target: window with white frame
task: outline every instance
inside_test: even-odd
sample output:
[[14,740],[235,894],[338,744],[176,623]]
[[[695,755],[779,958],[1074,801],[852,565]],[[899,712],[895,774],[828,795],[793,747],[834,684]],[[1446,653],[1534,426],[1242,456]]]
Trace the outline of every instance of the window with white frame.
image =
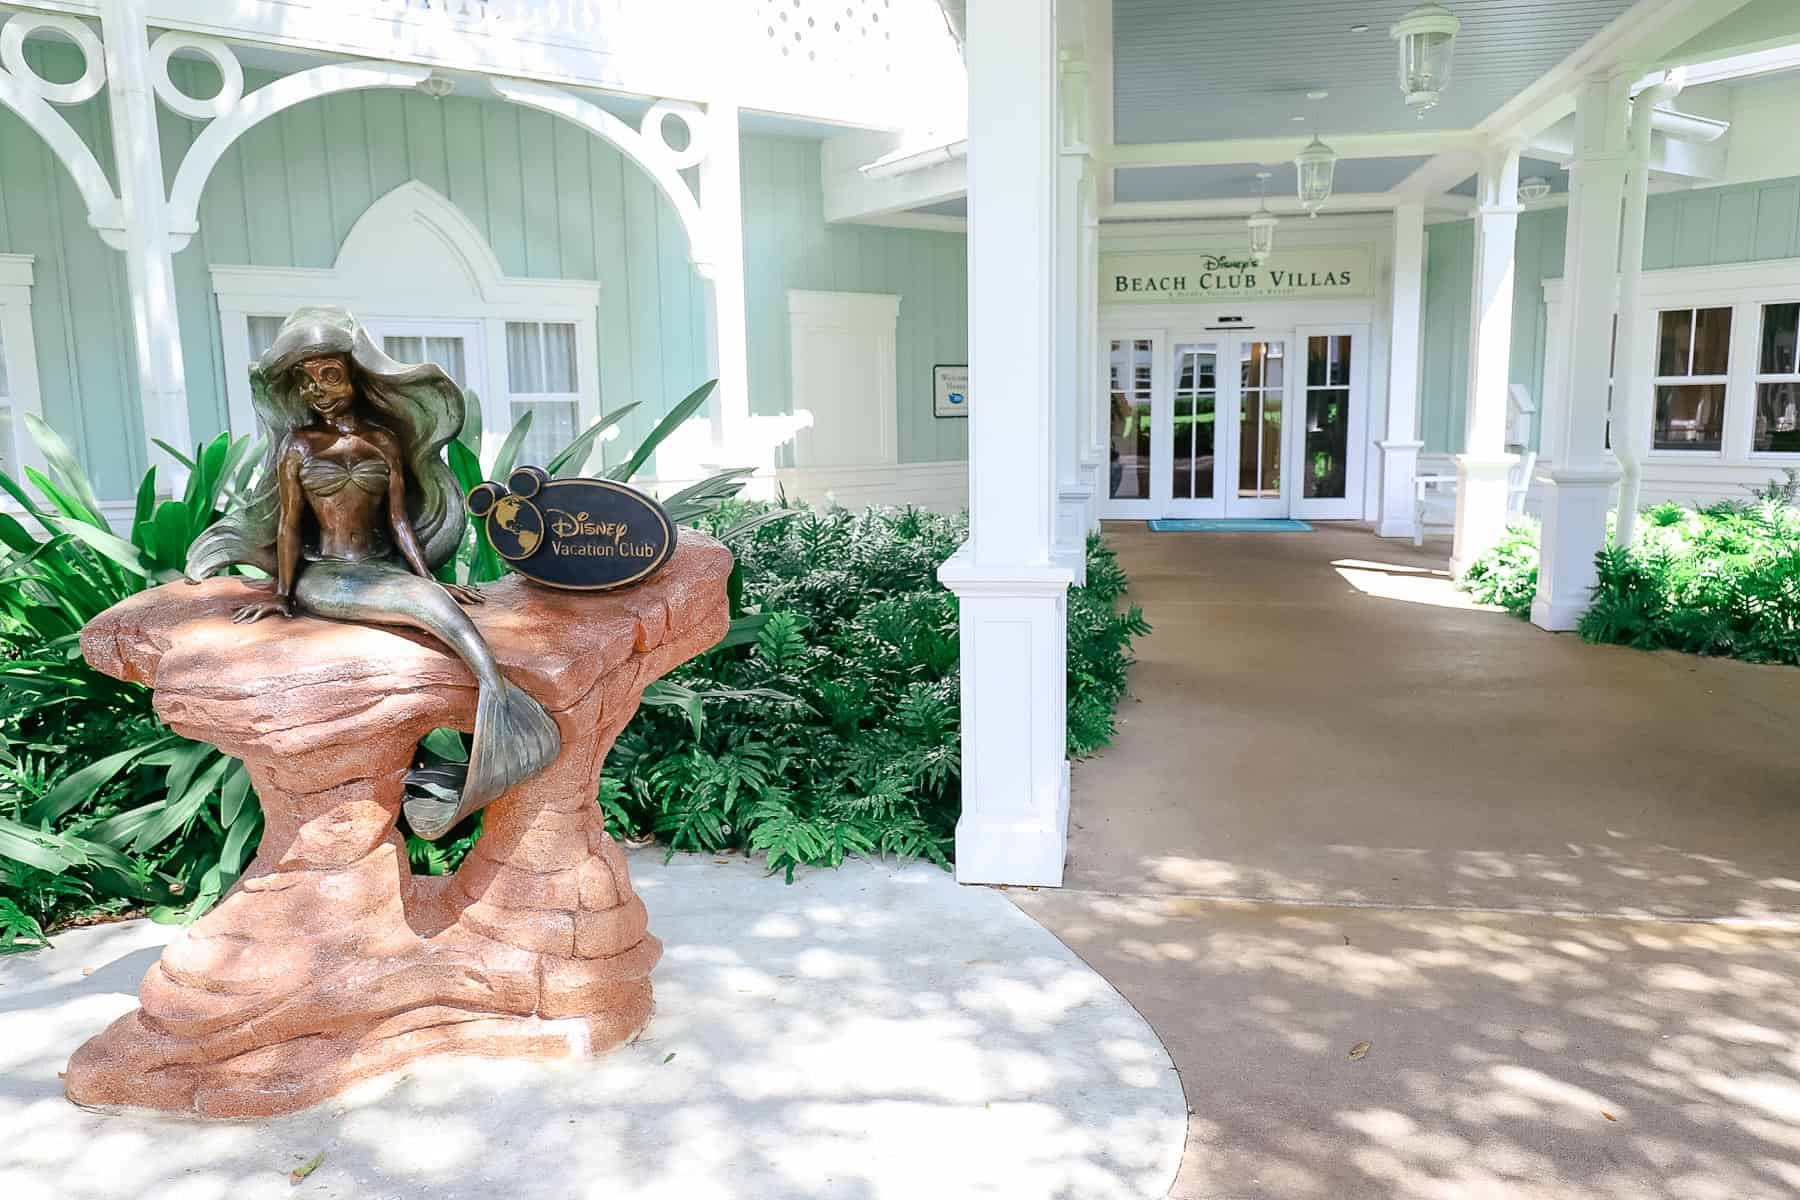
[[1753,453],[1800,454],[1800,301],[1762,304],[1759,348],[1755,379],[1755,417],[1751,447]]
[[1659,312],[1654,391],[1653,449],[1660,451],[1720,451],[1723,444],[1725,410],[1728,387],[1732,308],[1722,307],[1669,309]]
[[514,424],[528,412],[533,421],[521,447],[517,462],[542,466],[576,437],[580,419],[580,406],[576,327],[572,322],[507,321],[505,330],[509,411]]

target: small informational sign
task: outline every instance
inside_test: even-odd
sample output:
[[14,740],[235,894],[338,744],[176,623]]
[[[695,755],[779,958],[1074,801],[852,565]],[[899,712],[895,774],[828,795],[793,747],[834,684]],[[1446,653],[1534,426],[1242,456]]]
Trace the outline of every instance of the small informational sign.
[[677,543],[676,527],[655,499],[620,482],[588,478],[552,479],[544,469],[527,465],[512,472],[505,486],[487,481],[470,490],[467,500],[469,513],[485,523],[485,532],[498,554],[525,577],[555,588],[597,591],[618,588],[645,581],[668,561]]
[[948,365],[940,364],[933,367],[934,389],[934,416],[942,418],[967,418],[969,410],[969,396],[968,387],[969,373],[967,365]]
[[1259,263],[1241,249],[1161,251],[1123,251],[1101,255],[1100,301],[1104,304],[1187,303],[1238,300],[1352,297],[1372,294],[1375,284],[1372,255],[1369,246],[1300,246],[1278,250]]

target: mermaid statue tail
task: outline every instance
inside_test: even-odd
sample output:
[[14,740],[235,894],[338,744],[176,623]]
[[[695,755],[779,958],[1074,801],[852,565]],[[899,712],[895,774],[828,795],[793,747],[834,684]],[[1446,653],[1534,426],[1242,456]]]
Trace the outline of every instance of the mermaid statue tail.
[[473,812],[493,801],[515,784],[552,763],[560,749],[559,728],[537,701],[522,689],[502,678],[497,686],[482,685],[478,697],[471,751],[459,799],[454,802],[429,793],[412,793],[403,805],[408,822],[416,836],[435,840]]
[[328,619],[415,627],[439,639],[466,663],[480,684],[471,750],[459,795],[453,800],[444,794],[445,776],[437,774],[435,789],[411,788],[403,808],[415,835],[432,840],[555,760],[561,746],[558,725],[533,697],[505,678],[473,622],[445,589],[390,560],[322,560],[305,564],[296,582],[295,597],[301,609]]

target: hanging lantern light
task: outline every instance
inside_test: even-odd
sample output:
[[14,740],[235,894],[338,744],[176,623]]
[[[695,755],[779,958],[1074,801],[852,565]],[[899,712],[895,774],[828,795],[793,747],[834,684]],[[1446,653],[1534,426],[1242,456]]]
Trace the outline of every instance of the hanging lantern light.
[[1543,199],[1553,191],[1551,183],[1543,176],[1533,176],[1520,181],[1517,191],[1518,201],[1524,205]]
[[1261,183],[1260,197],[1258,209],[1246,220],[1250,236],[1250,259],[1259,266],[1271,255],[1274,245],[1274,239],[1278,218],[1268,209],[1266,199],[1267,182],[1271,172],[1260,171],[1256,174]]
[[1460,28],[1460,20],[1439,3],[1425,3],[1410,11],[1391,27],[1390,37],[1399,43],[1398,79],[1407,106],[1421,116],[1439,102],[1440,93],[1450,82],[1455,38]]
[[1317,212],[1332,194],[1337,153],[1322,142],[1315,132],[1314,138],[1296,157],[1294,161],[1297,171],[1297,188],[1298,200],[1312,218],[1316,218]]

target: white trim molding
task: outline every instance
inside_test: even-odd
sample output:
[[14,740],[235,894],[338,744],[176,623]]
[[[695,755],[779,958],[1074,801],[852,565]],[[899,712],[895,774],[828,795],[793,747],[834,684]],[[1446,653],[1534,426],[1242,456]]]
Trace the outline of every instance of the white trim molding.
[[4,349],[12,427],[10,431],[18,462],[4,464],[6,470],[23,483],[21,467],[45,470],[45,463],[22,418],[25,413],[42,417],[41,398],[31,308],[31,289],[34,283],[33,255],[0,253],[0,348]]
[[219,305],[230,426],[237,435],[255,432],[250,400],[248,318],[255,315],[285,316],[303,305],[343,305],[365,320],[461,320],[481,323],[485,378],[471,382],[488,402],[502,404],[507,396],[505,329],[507,321],[569,322],[575,325],[581,426],[598,418],[598,317],[601,283],[594,281],[508,277],[478,229],[451,201],[416,179],[393,189],[369,207],[350,230],[334,266],[327,269],[216,265],[210,270]]
[[[791,412],[797,417],[811,415],[806,427],[819,432],[822,418],[829,436],[821,439],[803,427],[795,439],[795,462],[802,468],[891,465],[897,461],[897,326],[901,297],[893,294],[790,290],[786,293],[790,328]],[[830,378],[812,379],[809,346],[815,338],[836,334],[870,343],[874,360],[867,370],[865,395],[839,396],[837,410],[815,404],[814,387],[834,388]],[[846,428],[828,428],[852,417],[869,433],[867,452],[847,456],[828,447],[845,445]]]

